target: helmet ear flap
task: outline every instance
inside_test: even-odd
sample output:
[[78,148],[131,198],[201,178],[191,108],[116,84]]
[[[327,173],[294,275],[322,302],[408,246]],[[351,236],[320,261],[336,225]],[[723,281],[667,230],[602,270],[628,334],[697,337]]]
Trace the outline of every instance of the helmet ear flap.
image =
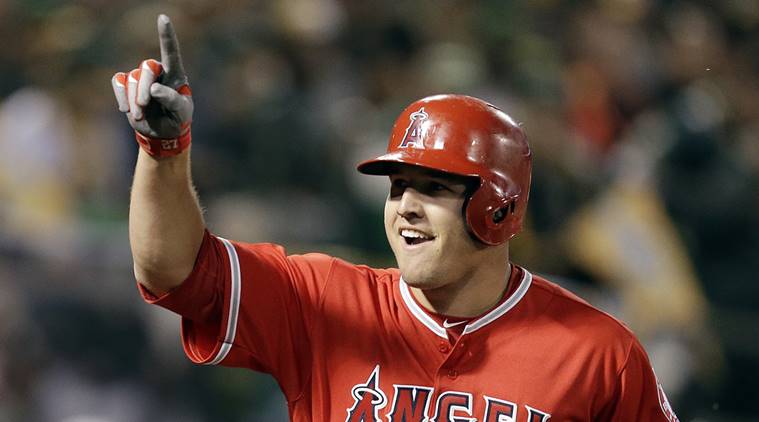
[[516,202],[520,199],[518,194],[506,195],[490,181],[483,181],[482,185],[472,194],[466,204],[465,214],[468,227],[477,239],[488,245],[499,245],[511,239],[521,228],[521,221],[516,213]]

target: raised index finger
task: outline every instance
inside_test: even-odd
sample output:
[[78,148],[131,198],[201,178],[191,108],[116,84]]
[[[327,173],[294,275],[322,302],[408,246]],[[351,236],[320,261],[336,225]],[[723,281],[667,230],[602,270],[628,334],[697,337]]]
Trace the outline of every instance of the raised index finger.
[[161,61],[168,80],[181,79],[185,79],[185,74],[184,69],[182,64],[178,41],[172,23],[167,15],[161,14],[158,18],[158,27],[161,55]]

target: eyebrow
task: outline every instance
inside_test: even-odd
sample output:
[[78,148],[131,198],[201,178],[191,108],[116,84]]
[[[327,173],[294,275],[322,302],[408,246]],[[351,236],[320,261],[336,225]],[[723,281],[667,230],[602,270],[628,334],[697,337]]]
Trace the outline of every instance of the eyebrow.
[[[434,169],[431,169],[423,167],[417,167],[419,172],[424,176],[433,178],[438,179],[447,180],[451,180],[460,178],[465,179],[468,177],[466,176],[457,175]],[[388,171],[387,175],[390,176],[394,175],[398,175],[402,172],[397,168],[393,168]]]
[[470,178],[467,176],[458,175],[447,173],[441,171],[430,169],[423,169],[424,175],[436,181],[441,182],[452,185],[462,185],[468,187]]
[[[465,191],[474,187],[474,180],[470,180],[470,178],[466,176],[456,175],[451,174],[430,169],[421,169],[424,171],[420,175],[429,179],[433,182],[442,184],[452,188],[455,188],[460,186],[464,187]],[[401,177],[399,172],[396,171],[387,175],[391,177],[394,176]],[[411,176],[405,175],[403,177],[409,177]]]
[[466,180],[461,180],[455,179],[448,177],[441,177],[433,175],[429,175],[429,178],[433,180],[435,182],[437,182],[448,185],[453,185],[451,186],[458,185],[467,186]]

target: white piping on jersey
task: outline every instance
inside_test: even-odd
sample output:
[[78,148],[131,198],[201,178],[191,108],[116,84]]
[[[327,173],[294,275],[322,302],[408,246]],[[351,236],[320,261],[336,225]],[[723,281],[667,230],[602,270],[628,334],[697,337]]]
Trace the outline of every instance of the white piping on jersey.
[[[517,289],[508,299],[482,317],[465,326],[462,335],[471,333],[494,321],[506,313],[519,303],[528,291],[532,281],[532,274],[523,268],[523,276]],[[435,321],[428,313],[424,311],[414,299],[408,285],[401,276],[399,284],[400,292],[405,304],[412,314],[415,317],[435,334],[445,339],[448,339],[447,330]]]
[[475,331],[490,323],[506,313],[516,305],[524,296],[527,292],[531,284],[532,278],[532,274],[524,268],[523,271],[523,276],[517,289],[507,300],[484,316],[467,325],[462,334],[467,334]]
[[401,295],[407,307],[416,318],[437,335],[447,340],[448,338],[446,329],[445,329],[434,321],[416,302],[411,296],[411,293],[408,286],[401,276],[399,284]]
[[230,265],[231,282],[230,291],[230,301],[225,336],[221,347],[214,359],[206,363],[208,365],[217,365],[227,356],[233,344],[235,338],[239,311],[241,284],[240,266],[238,256],[234,247],[230,241],[221,237],[217,237],[224,245],[228,254]]

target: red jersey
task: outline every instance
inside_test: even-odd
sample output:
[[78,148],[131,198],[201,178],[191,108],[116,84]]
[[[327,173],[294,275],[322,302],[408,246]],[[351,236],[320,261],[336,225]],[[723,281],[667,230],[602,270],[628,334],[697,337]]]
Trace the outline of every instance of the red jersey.
[[[176,289],[158,298],[140,286],[144,299],[182,315],[182,340],[187,355],[193,362],[248,368],[273,374],[285,395],[292,421],[472,421],[495,422],[597,421],[678,421],[654,375],[646,353],[633,334],[618,321],[554,284],[514,265],[506,298],[488,312],[472,320],[441,324],[439,316],[429,314],[415,301],[397,269],[377,269],[355,265],[322,254],[286,255],[282,246],[233,242],[206,233],[192,275]],[[448,337],[453,325],[459,329],[456,335]]]

